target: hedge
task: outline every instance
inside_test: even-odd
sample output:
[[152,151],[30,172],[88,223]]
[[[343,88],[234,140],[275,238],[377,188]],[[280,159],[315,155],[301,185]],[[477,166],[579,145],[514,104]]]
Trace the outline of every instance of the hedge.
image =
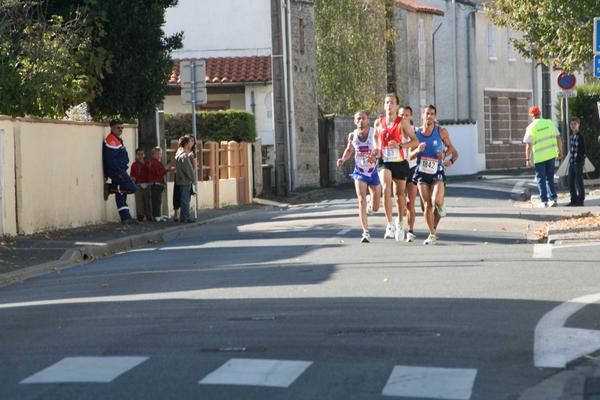
[[569,111],[570,117],[578,116],[581,120],[581,131],[584,137],[587,156],[596,169],[594,173],[589,175],[593,178],[600,177],[600,144],[598,141],[600,134],[600,123],[599,112],[597,103],[600,102],[600,84],[596,83],[580,85],[576,87],[577,96],[569,99]]
[[[256,139],[256,127],[254,115],[248,112],[239,110],[228,110],[224,111],[201,111],[196,114],[197,134],[200,141],[221,141],[254,142]],[[183,135],[192,133],[192,113],[185,114],[165,114],[165,134],[167,141],[176,140]]]

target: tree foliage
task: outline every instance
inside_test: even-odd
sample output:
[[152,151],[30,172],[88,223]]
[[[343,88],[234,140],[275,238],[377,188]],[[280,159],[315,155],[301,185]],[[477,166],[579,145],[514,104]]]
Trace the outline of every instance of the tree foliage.
[[351,114],[360,109],[371,111],[380,103],[386,90],[386,54],[388,41],[394,36],[386,28],[386,0],[315,0],[317,60],[318,64],[317,79],[321,110],[328,113]]
[[166,92],[166,83],[172,67],[170,52],[182,46],[182,32],[166,38],[162,29],[165,22],[164,16],[166,8],[176,5],[178,0],[103,0],[102,4],[106,14],[107,24],[105,28],[107,32],[99,42],[113,57],[110,72],[105,75],[101,82],[103,91],[92,103],[91,109],[93,114],[100,114],[108,116],[118,115],[126,119],[136,119],[153,111],[163,99]]
[[163,99],[166,88],[166,81],[171,69],[170,52],[181,46],[181,33],[165,38],[163,30],[165,9],[176,4],[176,0],[0,0],[0,112],[14,115],[31,115],[62,118],[68,108],[86,101],[95,119],[106,119],[118,116],[124,119],[133,120],[153,110]]
[[592,60],[593,51],[592,47],[593,21],[591,17],[600,15],[600,2],[596,0],[540,0],[536,1],[526,0],[486,0],[485,6],[492,21],[497,25],[509,27],[524,34],[523,39],[515,39],[514,44],[521,54],[548,65],[554,65],[568,71],[576,71]]
[[0,113],[15,115],[31,115],[55,117],[63,116],[66,109],[72,105],[91,100],[101,89],[99,75],[92,72],[104,70],[107,66],[106,60],[102,58],[86,60],[87,55],[94,52],[93,40],[85,14],[78,10],[62,15],[48,15],[45,2],[30,0],[3,0],[0,4],[0,94]]

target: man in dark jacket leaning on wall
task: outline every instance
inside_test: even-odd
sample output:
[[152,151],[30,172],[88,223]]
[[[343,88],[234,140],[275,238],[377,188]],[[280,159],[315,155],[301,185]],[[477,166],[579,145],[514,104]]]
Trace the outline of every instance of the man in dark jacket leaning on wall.
[[103,142],[103,165],[105,180],[110,177],[111,183],[104,183],[104,199],[107,200],[110,193],[114,193],[118,212],[123,224],[129,224],[133,222],[127,203],[127,194],[135,193],[136,187],[127,172],[129,160],[128,154],[121,137],[123,132],[124,126],[122,121],[116,120],[112,120],[110,123],[111,132],[106,136]]

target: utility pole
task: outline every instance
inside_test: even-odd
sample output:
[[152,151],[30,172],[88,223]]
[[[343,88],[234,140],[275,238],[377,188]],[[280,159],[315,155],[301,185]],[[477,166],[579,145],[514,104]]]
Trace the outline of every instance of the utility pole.
[[273,81],[273,107],[275,138],[275,171],[276,191],[277,195],[282,196],[288,195],[289,189],[289,169],[288,146],[289,135],[288,134],[288,122],[285,74],[285,64],[283,42],[282,17],[282,11],[281,0],[271,0],[272,61]]

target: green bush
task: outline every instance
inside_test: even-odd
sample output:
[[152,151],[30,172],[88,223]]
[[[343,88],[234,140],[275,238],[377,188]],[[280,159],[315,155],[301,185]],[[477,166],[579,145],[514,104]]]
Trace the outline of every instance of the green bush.
[[[256,128],[254,115],[248,112],[239,110],[228,110],[224,111],[203,111],[196,114],[197,133],[199,141],[222,141],[253,142],[256,140]],[[165,133],[167,141],[176,140],[183,135],[192,133],[192,113],[187,114],[165,114]]]
[[600,135],[600,121],[598,107],[597,103],[600,102],[600,83],[587,84],[576,86],[577,96],[569,99],[569,111],[570,117],[578,116],[581,120],[581,131],[584,137],[587,156],[597,170],[590,177],[595,178],[600,177],[600,144],[597,139]]

